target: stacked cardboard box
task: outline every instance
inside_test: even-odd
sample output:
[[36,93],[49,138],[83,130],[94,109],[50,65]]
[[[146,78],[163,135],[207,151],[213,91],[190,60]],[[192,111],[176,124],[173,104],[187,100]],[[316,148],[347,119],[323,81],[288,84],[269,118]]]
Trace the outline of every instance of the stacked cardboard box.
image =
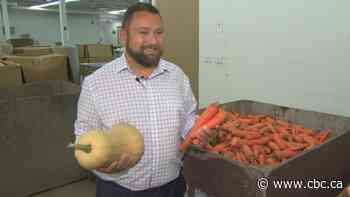
[[56,54],[49,54],[51,55],[33,56],[5,56],[1,59],[12,61],[20,64],[22,68],[24,81],[27,83],[29,82],[47,80],[64,80],[69,81],[69,73],[67,57],[68,56]]
[[17,47],[32,46],[34,42],[31,38],[13,38],[6,41],[14,47]]
[[20,85],[22,85],[23,81],[22,77],[21,66],[18,64],[14,62],[8,61],[4,61],[0,60],[0,88],[10,87]]
[[80,83],[79,68],[79,56],[77,47],[74,45],[67,45],[67,44],[64,46],[57,46],[53,47],[53,51],[55,54],[59,54],[67,56],[69,60],[68,62],[69,64],[69,71],[71,74],[71,78],[74,83]]
[[23,56],[33,56],[48,55],[53,53],[53,51],[51,47],[45,47],[39,46],[41,47],[17,47],[13,49],[13,51],[14,55]]
[[[1,133],[0,142],[0,149],[2,158],[0,172],[2,178],[0,181],[0,197],[15,197],[34,196],[33,193],[37,193],[47,189],[51,189],[77,181],[86,178],[88,173],[79,166],[74,157],[74,151],[64,148],[68,143],[74,141],[73,127],[76,116],[77,102],[80,91],[80,87],[73,83],[62,81],[45,81],[26,84],[12,88],[0,88],[0,129]],[[59,196],[70,196],[63,194]]]
[[113,60],[113,50],[112,45],[106,44],[87,44],[83,45],[78,45],[79,51],[79,57],[80,63],[91,63],[108,62],[112,60]]
[[12,55],[13,53],[13,48],[11,44],[4,42],[0,42],[0,55]]

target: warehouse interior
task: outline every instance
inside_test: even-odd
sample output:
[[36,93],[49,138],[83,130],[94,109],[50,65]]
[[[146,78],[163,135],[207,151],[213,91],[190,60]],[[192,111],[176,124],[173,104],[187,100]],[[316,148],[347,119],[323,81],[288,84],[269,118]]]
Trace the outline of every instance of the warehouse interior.
[[[123,56],[125,50],[120,37],[123,15],[128,7],[138,2],[153,4],[160,12],[164,29],[164,51],[163,58],[178,65],[188,77],[198,108],[204,110],[214,102],[219,102],[232,117],[238,114],[247,119],[260,114],[266,114],[284,122],[275,124],[285,125],[286,132],[294,132],[299,127],[316,134],[310,134],[321,141],[301,150],[296,156],[280,159],[281,163],[273,167],[253,164],[249,165],[228,159],[225,152],[205,150],[192,146],[185,156],[183,166],[188,188],[185,196],[194,197],[271,196],[325,196],[350,197],[350,185],[348,195],[345,188],[350,184],[350,90],[349,86],[350,60],[347,54],[350,50],[350,28],[348,24],[350,2],[345,0],[331,1],[302,0],[288,1],[263,1],[225,0],[219,1],[199,0],[1,0],[0,21],[2,29],[0,35],[0,153],[5,156],[0,169],[5,178],[0,181],[0,196],[27,197],[74,197],[78,196],[93,197],[96,192],[94,174],[80,166],[74,156],[74,150],[66,147],[74,141],[74,122],[77,118],[77,107],[82,85],[85,78],[115,59]],[[326,187],[295,189],[271,189],[271,180],[268,190],[259,190],[257,181],[265,177],[269,179],[288,180],[306,179],[325,183]],[[322,131],[330,133],[321,140]],[[255,138],[260,140],[264,133]],[[304,144],[309,143],[306,137]],[[327,185],[332,182],[338,185]]]

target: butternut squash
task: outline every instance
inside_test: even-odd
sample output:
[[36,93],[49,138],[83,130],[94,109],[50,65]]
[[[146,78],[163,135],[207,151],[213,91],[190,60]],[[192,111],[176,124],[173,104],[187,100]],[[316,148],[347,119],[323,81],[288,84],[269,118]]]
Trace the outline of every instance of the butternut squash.
[[119,123],[121,124],[116,124],[112,127],[110,132],[111,136],[112,143],[116,146],[115,147],[118,151],[114,152],[118,155],[115,156],[119,159],[122,153],[126,153],[131,156],[131,161],[129,165],[129,167],[131,167],[135,165],[141,158],[143,154],[144,150],[144,142],[143,137],[139,131],[138,130],[138,129],[131,125],[126,123]]
[[80,165],[82,167],[89,170],[96,169],[109,164],[113,158],[114,150],[110,136],[107,132],[100,129],[92,129],[79,137],[78,143],[74,145],[75,147],[75,157]]
[[105,167],[109,165],[114,161],[119,160],[122,154],[125,153],[129,155],[131,159],[128,168],[130,168],[137,164],[137,163],[141,158],[144,152],[144,141],[142,135],[137,128],[129,124],[125,123],[120,123],[112,126],[113,127],[109,130],[93,129],[87,132],[80,136],[78,141],[76,144],[72,145],[75,149],[75,157],[78,161],[79,165],[85,169],[90,170],[97,169],[101,167]]

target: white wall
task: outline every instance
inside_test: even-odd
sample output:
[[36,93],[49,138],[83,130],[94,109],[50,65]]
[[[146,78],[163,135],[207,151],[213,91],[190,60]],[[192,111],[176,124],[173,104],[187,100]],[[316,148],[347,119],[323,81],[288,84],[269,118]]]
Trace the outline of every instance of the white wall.
[[[23,10],[9,9],[9,18],[11,26],[15,26],[15,35],[12,35],[12,37],[18,37],[22,34],[29,33],[35,40],[39,40],[41,42],[47,42],[52,43],[60,41],[59,16],[59,12],[49,12],[37,11]],[[109,24],[99,23],[99,15],[83,14],[68,14],[67,16],[69,32],[70,43],[76,44],[85,43],[96,43],[100,41],[105,42],[113,41],[113,36],[111,32],[111,28],[112,23]]]
[[299,108],[349,116],[350,116],[350,29],[349,23],[350,13],[350,1],[346,0],[329,1],[305,0],[282,1],[276,0],[265,1],[251,0],[223,0],[219,2],[210,0],[200,0],[200,39],[199,94],[200,106],[204,106],[215,100],[225,102],[243,99],[248,99]]

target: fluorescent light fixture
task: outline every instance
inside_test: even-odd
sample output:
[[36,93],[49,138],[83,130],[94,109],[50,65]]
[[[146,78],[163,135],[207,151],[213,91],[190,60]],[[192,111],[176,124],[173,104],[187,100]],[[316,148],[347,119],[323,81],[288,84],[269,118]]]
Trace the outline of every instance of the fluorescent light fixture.
[[[53,2],[37,5],[28,7],[30,8],[28,9],[38,10],[42,10],[43,8],[55,5],[58,5],[60,2],[60,0],[58,0]],[[65,0],[65,3],[80,1],[81,0]]]
[[127,11],[126,10],[126,9],[122,10],[110,11],[107,13],[117,15],[122,14]]

